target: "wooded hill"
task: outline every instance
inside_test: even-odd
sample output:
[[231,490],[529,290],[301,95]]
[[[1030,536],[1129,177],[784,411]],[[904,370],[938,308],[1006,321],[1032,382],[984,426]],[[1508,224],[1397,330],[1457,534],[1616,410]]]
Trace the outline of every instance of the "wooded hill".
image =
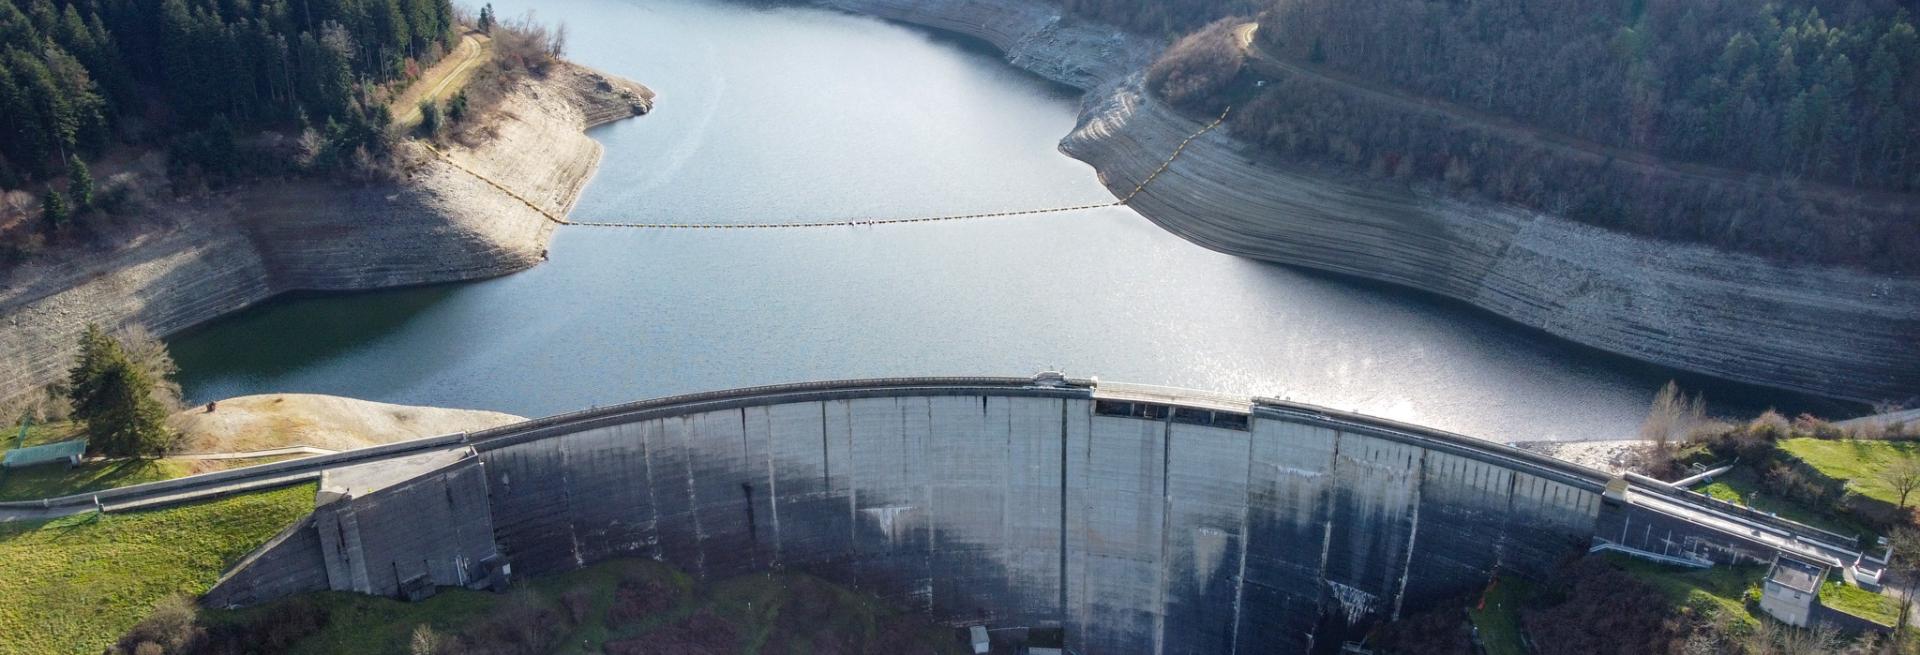
[[1902,273],[1920,271],[1920,133],[1920,50],[1912,16],[1890,0],[1792,0],[1767,4],[1736,0],[1624,0],[1594,3],[1571,0],[1280,0],[1258,15],[1257,44],[1243,51],[1234,28],[1249,18],[1228,19],[1178,42],[1149,73],[1149,85],[1159,96],[1199,114],[1234,104],[1233,131],[1290,161],[1332,165],[1372,176],[1443,188],[1449,194],[1534,209],[1611,229],[1798,262]]
[[1920,191],[1920,154],[1914,151],[1920,111],[1920,42],[1911,16],[1892,0],[1754,2],[1747,0],[1476,0],[1465,2],[1286,0],[1263,19],[1259,34],[1273,52],[1598,142],[1657,153],[1662,156],[1868,188]]
[[454,21],[450,0],[0,0],[0,188],[18,188],[63,172],[73,154],[94,155],[117,141],[169,147],[179,162],[227,171],[240,165],[232,144],[236,129],[274,125],[323,127],[330,149],[345,152],[379,146],[387,111],[368,99],[371,85],[397,79],[439,57],[452,42]]

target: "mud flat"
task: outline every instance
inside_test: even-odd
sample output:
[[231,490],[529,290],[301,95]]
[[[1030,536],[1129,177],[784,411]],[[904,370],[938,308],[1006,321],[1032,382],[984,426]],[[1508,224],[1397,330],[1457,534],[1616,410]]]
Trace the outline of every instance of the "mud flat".
[[[68,364],[77,333],[89,322],[111,327],[137,322],[165,336],[290,291],[352,291],[483,278],[520,271],[542,261],[557,216],[565,216],[593,174],[601,155],[600,145],[583,134],[587,128],[650,110],[653,93],[638,84],[567,63],[545,78],[520,80],[490,117],[493,136],[475,147],[450,146],[442,149],[457,167],[412,141],[400,145],[414,163],[404,179],[394,183],[350,184],[318,180],[261,183],[189,201],[156,201],[151,228],[113,251],[46,257],[38,264],[7,273],[0,299],[0,399],[58,379]],[[526,203],[475,177],[474,172],[501,183]]]

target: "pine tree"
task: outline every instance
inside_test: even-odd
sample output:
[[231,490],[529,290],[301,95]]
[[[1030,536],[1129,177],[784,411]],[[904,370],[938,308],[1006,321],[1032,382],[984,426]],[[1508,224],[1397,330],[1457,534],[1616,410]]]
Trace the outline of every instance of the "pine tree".
[[68,167],[68,174],[69,178],[68,191],[77,209],[84,212],[91,207],[94,199],[94,181],[86,164],[77,154],[69,158]]
[[479,31],[490,34],[495,24],[495,19],[493,9],[491,3],[488,3],[481,8],[477,23],[477,27]]
[[167,413],[165,407],[154,396],[155,381],[133,361],[121,345],[94,325],[89,325],[81,340],[81,351],[75,366],[69,372],[69,395],[74,411],[74,417],[85,422],[90,452],[112,457],[148,457],[162,455],[170,445],[172,434],[164,424]]
[[43,217],[48,231],[57,230],[65,226],[71,218],[71,210],[64,195],[55,189],[48,189],[42,200]]

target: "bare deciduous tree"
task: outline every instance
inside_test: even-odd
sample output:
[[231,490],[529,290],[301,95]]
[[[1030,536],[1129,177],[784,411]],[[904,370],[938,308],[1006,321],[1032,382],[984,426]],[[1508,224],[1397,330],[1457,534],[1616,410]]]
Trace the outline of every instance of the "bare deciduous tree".
[[1907,458],[1903,457],[1894,461],[1877,474],[1878,479],[1899,495],[1898,507],[1904,511],[1907,507],[1910,494],[1916,490],[1920,490],[1920,459]]
[[1705,422],[1704,402],[1698,394],[1690,397],[1681,392],[1676,382],[1669,381],[1656,395],[1648,414],[1640,429],[1640,438],[1651,443],[1650,470],[1657,474],[1667,473],[1678,445],[1698,426]]

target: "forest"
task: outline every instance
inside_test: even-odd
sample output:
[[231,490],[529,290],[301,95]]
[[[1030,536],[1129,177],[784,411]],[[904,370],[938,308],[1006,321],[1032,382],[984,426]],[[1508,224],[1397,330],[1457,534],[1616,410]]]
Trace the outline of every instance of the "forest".
[[1920,42],[1911,16],[1893,1],[1755,3],[1745,0],[1474,0],[1469,2],[1288,0],[1275,5],[1259,34],[1274,52],[1598,142],[1652,152],[1668,157],[1866,188],[1920,190],[1920,153],[1913,152],[1920,115]]
[[216,174],[241,167],[235,134],[255,127],[319,128],[333,151],[343,154],[380,148],[387,110],[369,98],[373,86],[415,73],[447,50],[456,34],[450,0],[0,0],[0,161],[0,188],[19,188],[69,172],[75,162],[96,156],[117,143],[168,148],[174,166],[197,166]]
[[[1197,114],[1235,105],[1231,129],[1285,160],[1443,189],[1448,194],[1537,210],[1614,230],[1758,255],[1772,259],[1902,273],[1920,270],[1916,191],[1920,189],[1920,123],[1907,115],[1920,105],[1920,49],[1911,14],[1891,3],[1800,1],[1761,4],[1732,0],[1635,0],[1596,4],[1554,0],[1374,1],[1284,0],[1249,18],[1228,18],[1179,40],[1148,73],[1155,94]],[[1270,56],[1317,74],[1296,74],[1250,63],[1231,32],[1232,25],[1258,19],[1256,56]],[[1625,163],[1611,149],[1644,156]]]

